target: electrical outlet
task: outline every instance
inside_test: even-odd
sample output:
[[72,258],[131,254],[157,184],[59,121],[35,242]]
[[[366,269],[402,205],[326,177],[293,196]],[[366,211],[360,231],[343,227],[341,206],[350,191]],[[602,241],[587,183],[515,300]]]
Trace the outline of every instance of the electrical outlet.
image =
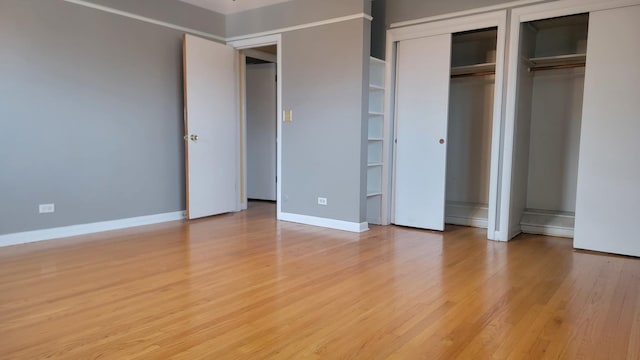
[[54,213],[55,211],[55,205],[53,204],[40,204],[39,207],[39,212],[40,214],[45,213]]
[[322,197],[318,197],[318,204],[321,205],[327,205],[327,198]]

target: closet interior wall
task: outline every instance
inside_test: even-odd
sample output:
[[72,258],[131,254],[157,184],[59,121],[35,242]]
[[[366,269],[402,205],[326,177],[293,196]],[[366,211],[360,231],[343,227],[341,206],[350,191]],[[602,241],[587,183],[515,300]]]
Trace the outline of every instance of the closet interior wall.
[[493,28],[452,34],[451,74],[447,144],[446,197],[445,222],[450,224],[467,225],[479,227],[487,227],[490,178],[491,152],[495,79],[495,60],[497,37],[497,29]]
[[516,220],[511,232],[512,237],[520,232],[572,237],[573,233],[576,200],[577,178],[584,85],[584,62],[587,42],[588,14],[570,16],[536,21],[521,24],[520,59],[518,79],[514,171],[512,187],[512,198],[511,217]]

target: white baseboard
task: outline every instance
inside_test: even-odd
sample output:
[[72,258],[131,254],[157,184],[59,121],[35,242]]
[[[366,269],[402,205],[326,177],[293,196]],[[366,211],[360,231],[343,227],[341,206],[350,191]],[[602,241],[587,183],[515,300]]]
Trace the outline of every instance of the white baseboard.
[[450,224],[475,227],[484,228],[488,228],[488,208],[486,204],[482,204],[463,202],[455,202],[451,201],[446,203],[445,212],[445,223]]
[[172,221],[181,220],[185,218],[184,211],[178,211],[167,213],[159,214],[92,223],[30,231],[0,235],[0,247],[62,238],[67,237],[121,229]]
[[575,215],[571,213],[561,212],[555,212],[531,209],[527,209],[523,214],[520,225],[523,233],[562,237],[573,238],[574,232]]
[[339,230],[354,232],[363,232],[369,230],[367,222],[358,223],[318,217],[288,213],[282,212],[278,220],[280,220],[308,225],[316,226]]

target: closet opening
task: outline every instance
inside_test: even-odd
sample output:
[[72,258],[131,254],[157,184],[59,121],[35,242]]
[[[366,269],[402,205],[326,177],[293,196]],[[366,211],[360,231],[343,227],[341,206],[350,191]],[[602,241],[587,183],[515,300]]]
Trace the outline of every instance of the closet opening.
[[488,216],[493,122],[497,39],[497,27],[461,32],[452,34],[451,65],[447,135],[447,154],[445,208],[445,223],[486,228],[488,224]]
[[247,206],[258,205],[258,202],[277,202],[277,49],[277,45],[271,45],[243,50],[244,66],[244,91],[245,144],[245,159],[246,170],[245,182]]
[[512,235],[519,232],[566,237],[573,237],[575,213],[581,126],[589,14],[572,15],[528,22],[521,24],[520,53],[516,106],[514,176],[513,182],[511,215],[519,229],[511,229]]
[[475,26],[452,24],[450,32],[443,29],[425,32],[423,37],[407,34],[408,38],[397,41],[394,62],[395,72],[390,80],[395,83],[390,103],[393,128],[393,162],[391,222],[396,225],[443,231],[446,224],[487,228],[488,239],[498,239],[500,235],[497,224],[499,144],[492,134],[500,133],[504,44],[504,13],[495,13],[495,19],[478,21]]

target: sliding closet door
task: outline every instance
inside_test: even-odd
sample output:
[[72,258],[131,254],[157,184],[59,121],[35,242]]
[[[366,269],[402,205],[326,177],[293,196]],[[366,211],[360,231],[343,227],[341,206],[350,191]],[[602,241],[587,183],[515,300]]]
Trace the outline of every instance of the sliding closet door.
[[617,9],[593,12],[590,16],[585,83],[583,114],[580,145],[574,246],[578,248],[636,256],[640,256],[640,240],[638,236],[638,218],[640,202],[640,70],[638,60],[640,56],[640,5]]
[[446,169],[446,146],[449,97],[451,45],[451,34],[446,34],[398,42],[397,50],[396,123],[395,172],[394,192],[395,196],[395,212],[394,223],[400,225],[444,231],[445,187]]

